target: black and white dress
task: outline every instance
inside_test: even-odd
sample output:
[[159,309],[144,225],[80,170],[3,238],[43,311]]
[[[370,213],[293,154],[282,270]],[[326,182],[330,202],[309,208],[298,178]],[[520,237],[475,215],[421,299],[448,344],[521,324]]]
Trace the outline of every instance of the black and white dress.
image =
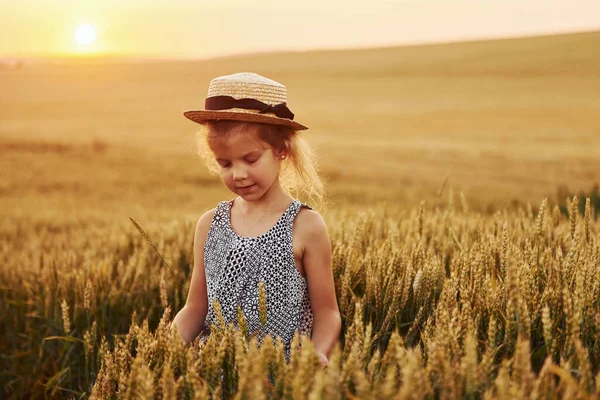
[[[292,338],[295,332],[310,337],[313,323],[313,314],[309,298],[307,282],[296,267],[292,244],[292,228],[295,217],[302,207],[309,207],[296,200],[291,203],[274,226],[265,233],[257,237],[240,236],[233,230],[230,219],[233,200],[218,203],[209,229],[204,249],[204,265],[206,278],[208,301],[208,310],[200,340],[209,336],[211,324],[217,324],[214,308],[215,299],[219,301],[225,321],[238,326],[237,308],[240,306],[247,321],[248,334],[256,334],[259,344],[268,333],[273,337],[280,337],[285,346],[286,359],[288,363]],[[267,313],[266,326],[262,326],[259,316],[259,297],[258,290],[259,282],[263,282],[266,293]]]

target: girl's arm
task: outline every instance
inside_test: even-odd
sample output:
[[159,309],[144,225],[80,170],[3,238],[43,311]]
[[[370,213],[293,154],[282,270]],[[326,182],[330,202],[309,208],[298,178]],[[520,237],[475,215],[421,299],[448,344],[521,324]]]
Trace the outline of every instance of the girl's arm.
[[214,212],[214,208],[201,216],[196,227],[194,239],[194,264],[190,286],[185,306],[176,315],[171,325],[171,329],[176,326],[180,336],[186,345],[196,338],[202,330],[208,309],[208,303],[204,265],[204,246]]
[[331,244],[326,225],[321,215],[311,210],[305,209],[298,215],[298,232],[303,244],[303,264],[307,279],[310,299],[313,312],[313,322],[312,341],[315,349],[319,354],[322,363],[327,365],[327,360],[331,351],[338,340],[341,328],[341,319],[336,297],[332,267],[332,257]]

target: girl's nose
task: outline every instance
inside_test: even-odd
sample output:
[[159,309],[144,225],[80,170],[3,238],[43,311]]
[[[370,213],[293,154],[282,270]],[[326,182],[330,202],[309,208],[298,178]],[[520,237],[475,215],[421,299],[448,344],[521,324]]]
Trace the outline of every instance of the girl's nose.
[[243,180],[247,178],[247,174],[245,169],[243,166],[239,165],[233,168],[233,179],[236,180]]

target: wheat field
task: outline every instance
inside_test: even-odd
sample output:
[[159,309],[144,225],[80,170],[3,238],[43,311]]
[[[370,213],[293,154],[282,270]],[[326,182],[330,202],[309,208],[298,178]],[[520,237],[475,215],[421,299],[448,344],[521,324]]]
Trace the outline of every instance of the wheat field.
[[[21,68],[0,68],[0,246],[3,264],[0,270],[0,383],[2,398],[284,398],[288,399],[521,398],[598,398],[600,393],[600,221],[599,166],[600,64],[600,32],[582,34],[366,50],[263,54],[202,61],[135,61],[105,60],[33,62]],[[256,346],[252,339],[227,326],[219,326],[206,344],[183,348],[168,331],[169,322],[184,303],[191,273],[194,225],[202,213],[230,196],[217,177],[210,176],[196,155],[192,144],[196,128],[181,113],[202,104],[210,78],[246,69],[283,82],[288,88],[289,104],[298,121],[311,127],[305,136],[317,150],[330,204],[322,210],[332,238],[334,278],[343,321],[341,339],[326,370],[320,367],[308,341],[285,365],[281,344]]]

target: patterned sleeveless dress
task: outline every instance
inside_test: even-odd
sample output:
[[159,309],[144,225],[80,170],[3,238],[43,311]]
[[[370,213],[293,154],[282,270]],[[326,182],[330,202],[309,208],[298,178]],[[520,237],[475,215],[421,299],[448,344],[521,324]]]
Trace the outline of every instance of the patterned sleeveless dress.
[[[238,317],[237,310],[240,305],[247,322],[248,333],[256,335],[259,345],[268,332],[273,338],[280,337],[285,347],[286,362],[289,362],[291,342],[295,332],[310,337],[313,323],[313,314],[309,298],[307,282],[296,267],[292,244],[292,228],[295,217],[303,206],[309,208],[298,200],[294,200],[271,229],[257,237],[246,237],[238,235],[232,228],[230,217],[233,200],[218,203],[209,229],[204,249],[204,265],[206,278],[208,301],[208,310],[200,340],[210,335],[210,326],[217,323],[214,308],[214,300],[219,301],[225,321],[238,327]],[[263,282],[266,293],[267,313],[266,326],[262,326],[259,316],[259,297],[258,290],[259,282]]]

